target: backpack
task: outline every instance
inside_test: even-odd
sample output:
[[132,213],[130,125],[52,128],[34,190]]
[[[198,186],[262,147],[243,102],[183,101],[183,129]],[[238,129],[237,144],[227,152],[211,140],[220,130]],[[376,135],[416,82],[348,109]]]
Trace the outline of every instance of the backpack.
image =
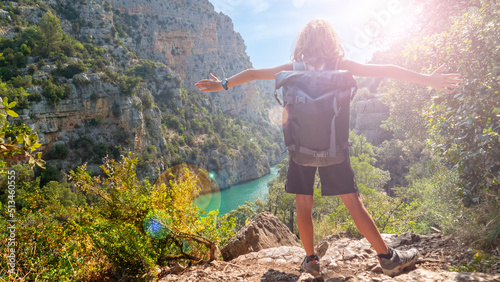
[[[283,71],[275,74],[275,99],[284,107],[283,116],[283,131],[285,144],[293,161],[298,164],[304,166],[321,167],[341,163],[348,158],[350,101],[354,96],[357,89],[356,82],[349,71],[337,70],[337,62],[328,64],[323,70],[308,70],[304,62],[293,62],[293,71]],[[278,97],[278,91],[281,87],[283,103]]]

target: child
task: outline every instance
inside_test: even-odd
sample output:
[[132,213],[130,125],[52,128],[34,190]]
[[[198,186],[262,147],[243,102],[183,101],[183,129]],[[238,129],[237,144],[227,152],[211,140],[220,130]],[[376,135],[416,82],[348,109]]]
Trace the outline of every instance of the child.
[[[293,61],[304,62],[308,68],[321,69],[328,62],[336,62],[338,70],[349,70],[353,76],[376,77],[388,77],[404,81],[430,86],[436,89],[449,93],[451,88],[458,88],[460,74],[446,74],[442,73],[444,65],[440,67],[430,75],[416,73],[398,66],[390,65],[360,64],[343,58],[344,52],[339,39],[331,24],[325,20],[317,19],[309,22],[300,33],[293,54]],[[355,181],[353,172],[348,158],[343,163],[319,168],[322,191],[322,195],[339,195],[350,213],[358,229],[376,251],[384,273],[391,276],[399,274],[404,268],[414,265],[417,259],[418,251],[414,249],[404,252],[388,248],[374,222],[362,203]],[[320,271],[319,259],[314,250],[312,212],[314,179],[317,167],[300,166],[290,159],[289,166],[285,188],[286,192],[296,194],[297,223],[300,237],[307,255],[301,264],[301,268],[314,275],[318,275]],[[211,73],[209,79],[201,80],[194,85],[203,92],[215,92],[255,80],[272,80],[278,72],[293,70],[293,63],[288,63],[274,68],[258,69],[248,69],[221,81]]]

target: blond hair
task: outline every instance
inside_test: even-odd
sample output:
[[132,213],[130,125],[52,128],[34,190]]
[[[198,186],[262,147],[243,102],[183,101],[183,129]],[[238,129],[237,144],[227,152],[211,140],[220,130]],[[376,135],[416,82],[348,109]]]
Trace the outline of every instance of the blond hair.
[[321,19],[315,19],[306,24],[306,25],[299,34],[297,40],[293,54],[293,61],[303,61],[307,64],[315,67],[319,67],[328,61],[336,61],[344,57],[344,49],[342,48],[340,40],[332,25],[327,20]]

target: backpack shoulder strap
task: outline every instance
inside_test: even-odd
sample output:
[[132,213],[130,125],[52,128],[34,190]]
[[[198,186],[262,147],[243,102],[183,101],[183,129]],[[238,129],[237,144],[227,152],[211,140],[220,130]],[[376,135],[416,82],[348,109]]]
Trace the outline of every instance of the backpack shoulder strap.
[[306,67],[305,62],[303,61],[294,61],[293,64],[293,71],[303,71],[307,70]]

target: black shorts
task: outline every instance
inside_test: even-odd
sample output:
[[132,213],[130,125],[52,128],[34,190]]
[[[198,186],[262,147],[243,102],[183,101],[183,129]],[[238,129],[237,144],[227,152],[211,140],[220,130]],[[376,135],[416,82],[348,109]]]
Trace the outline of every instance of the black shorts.
[[313,195],[316,170],[319,169],[319,173],[321,185],[321,195],[326,196],[339,195],[353,193],[359,193],[355,180],[355,176],[350,164],[349,156],[345,161],[341,163],[325,167],[309,167],[298,165],[290,158],[286,184],[285,185],[285,192],[293,194]]

